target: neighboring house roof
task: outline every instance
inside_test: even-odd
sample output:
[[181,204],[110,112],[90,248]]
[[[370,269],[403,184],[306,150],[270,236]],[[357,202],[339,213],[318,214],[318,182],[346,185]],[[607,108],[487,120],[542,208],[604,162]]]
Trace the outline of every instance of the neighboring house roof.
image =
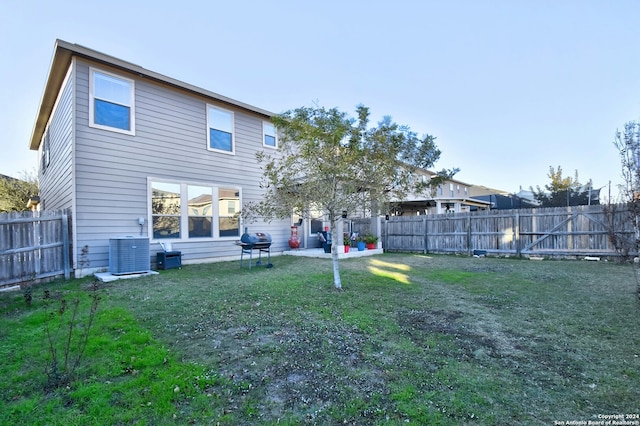
[[495,194],[507,196],[511,194],[508,191],[492,188],[480,185],[472,185],[469,189],[469,194],[471,197],[475,197]]
[[[436,189],[434,187],[434,193],[430,195],[429,193],[412,194],[408,194],[406,198],[401,201],[396,201],[403,205],[410,206],[420,206],[432,201],[434,205],[436,201],[446,204],[447,203],[461,203],[459,204],[485,208],[489,206],[491,202],[474,199],[468,194],[462,195],[439,195],[435,193]],[[450,184],[467,188],[471,187],[470,184],[454,179],[448,179],[441,185],[446,186]],[[417,169],[416,173],[430,177],[436,176],[437,173],[429,170],[421,169]]]
[[440,202],[442,204],[449,204],[458,203],[462,205],[475,207],[486,208],[491,206],[491,202],[472,198],[455,197],[435,196],[437,197],[429,198],[425,197],[425,198],[421,200],[415,199],[411,199],[404,201],[398,203],[404,206],[422,206],[426,205],[431,207],[436,205],[436,202]]
[[[463,185],[469,188],[473,185],[456,179],[452,178],[453,179],[447,179],[446,183],[452,183],[456,184]],[[439,174],[430,170],[422,169],[417,169],[417,172],[420,174],[428,175],[429,177],[436,176]]]
[[75,56],[98,62],[130,72],[134,73],[141,77],[148,78],[175,88],[196,94],[270,118],[275,114],[271,112],[246,104],[210,91],[146,69],[140,66],[88,48],[61,40],[56,40],[53,57],[43,95],[38,111],[29,146],[30,150],[37,150],[60,89],[67,73],[71,60]]
[[535,199],[533,192],[528,190],[523,190],[521,187],[519,192],[515,194],[518,197],[528,201],[534,204],[539,206],[540,202],[539,201]]
[[539,205],[526,199],[517,196],[512,194],[505,195],[499,194],[488,194],[486,195],[479,195],[474,197],[474,199],[479,200],[485,201],[490,203],[492,209],[510,209],[533,208]]

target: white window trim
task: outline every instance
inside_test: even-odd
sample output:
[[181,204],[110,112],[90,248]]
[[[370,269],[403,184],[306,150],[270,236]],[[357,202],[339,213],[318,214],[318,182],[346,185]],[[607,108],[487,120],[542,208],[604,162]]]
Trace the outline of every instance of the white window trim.
[[[206,119],[207,125],[206,129],[207,149],[208,151],[226,154],[229,155],[235,155],[235,115],[234,111],[230,110],[211,104],[206,104]],[[232,127],[231,132],[231,151],[217,149],[211,148],[210,137],[210,130],[212,127],[209,118],[209,110],[210,108],[225,112],[231,114],[231,123]]]
[[[277,130],[273,124],[273,123],[267,121],[263,121],[262,124],[262,139],[263,147],[271,149],[277,149],[278,147],[278,139]],[[267,145],[265,142],[265,136],[273,136],[271,135],[267,135],[265,127],[268,126],[272,126],[274,130],[275,146]]]
[[[239,203],[242,207],[242,188],[232,185],[204,182],[172,180],[152,177],[147,177],[147,198],[146,200],[148,213],[147,217],[148,231],[149,238],[152,243],[168,242],[199,242],[222,241],[234,241],[239,239],[243,228],[242,217],[240,219],[237,236],[219,237],[219,189],[234,189],[238,191],[240,201]],[[181,205],[180,220],[181,238],[162,238],[156,239],[153,235],[153,214],[151,202],[153,186],[153,183],[159,183],[176,184],[180,185],[180,199]],[[212,187],[212,237],[189,238],[188,225],[188,186],[195,186]],[[186,205],[186,209],[182,208]]]
[[[135,81],[132,79],[100,69],[91,67],[89,69],[89,127],[115,132],[135,136]],[[127,106],[130,108],[130,130],[121,129],[116,127],[102,125],[94,123],[95,115],[94,76],[95,71],[96,72],[129,82],[131,86],[130,93],[130,105]]]

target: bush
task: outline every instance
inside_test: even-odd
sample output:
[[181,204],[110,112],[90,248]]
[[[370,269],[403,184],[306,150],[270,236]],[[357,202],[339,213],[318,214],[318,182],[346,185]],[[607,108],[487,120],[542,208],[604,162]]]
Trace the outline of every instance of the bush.
[[367,244],[376,244],[378,241],[378,237],[372,234],[367,234],[362,237],[363,241]]

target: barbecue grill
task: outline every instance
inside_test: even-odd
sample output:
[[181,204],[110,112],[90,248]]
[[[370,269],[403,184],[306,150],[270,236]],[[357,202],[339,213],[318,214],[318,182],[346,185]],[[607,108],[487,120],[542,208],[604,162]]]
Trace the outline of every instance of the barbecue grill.
[[249,269],[251,269],[252,263],[252,255],[254,250],[258,250],[258,259],[256,263],[257,267],[262,265],[261,256],[263,252],[266,253],[268,258],[266,267],[272,269],[273,265],[270,261],[270,249],[272,242],[270,234],[261,232],[253,233],[248,233],[245,227],[245,231],[241,238],[242,239],[234,244],[241,246],[241,254],[240,267],[242,267],[243,259],[244,254],[249,254]]

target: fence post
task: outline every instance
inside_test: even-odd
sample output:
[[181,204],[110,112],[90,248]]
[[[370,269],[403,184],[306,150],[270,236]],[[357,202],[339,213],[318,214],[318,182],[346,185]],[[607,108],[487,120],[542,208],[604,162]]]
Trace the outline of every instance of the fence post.
[[382,247],[384,248],[388,248],[388,220],[385,220],[381,230],[381,239]]
[[36,219],[41,216],[41,212],[34,211],[32,213],[33,223],[32,221],[33,239],[31,244],[34,248],[34,251],[32,253],[34,264],[34,276],[37,277],[41,274],[41,265],[40,261],[42,257],[41,238],[40,239],[41,229],[44,223]]
[[520,223],[519,218],[519,214],[517,210],[515,210],[515,215],[513,218],[514,239],[516,255],[518,257],[520,257],[521,253],[520,235],[519,230],[519,225]]
[[63,260],[64,264],[63,266],[65,279],[68,280],[70,279],[70,265],[69,252],[70,248],[69,235],[68,216],[66,213],[62,213],[62,217],[61,219],[62,223],[63,253]]
[[572,250],[573,246],[573,216],[572,207],[568,205],[567,210],[567,216],[568,220],[567,225],[567,230],[566,249],[569,253]]
[[471,255],[471,213],[467,211],[467,218],[466,222],[467,226],[467,233],[466,237],[467,253],[469,255]]
[[424,251],[423,249],[424,254],[427,254],[428,252],[428,244],[427,225],[427,217],[426,215],[422,217],[423,226],[424,234]]

